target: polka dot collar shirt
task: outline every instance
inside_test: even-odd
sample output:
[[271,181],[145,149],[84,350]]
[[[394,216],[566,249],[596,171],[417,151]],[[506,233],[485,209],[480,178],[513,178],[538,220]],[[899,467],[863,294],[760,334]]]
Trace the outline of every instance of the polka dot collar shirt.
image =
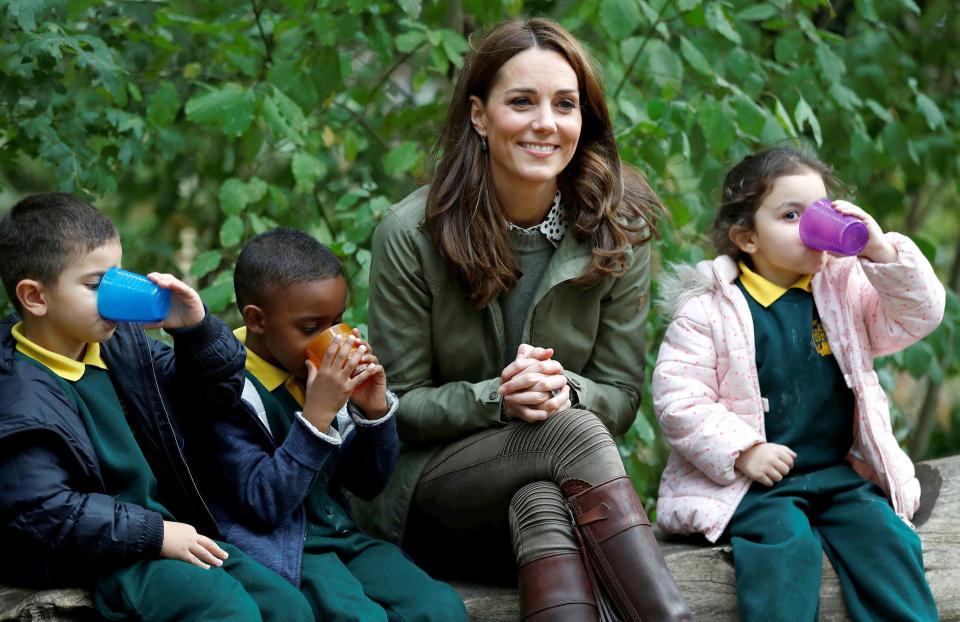
[[556,246],[561,242],[566,232],[567,226],[564,207],[561,202],[561,192],[558,190],[555,195],[553,203],[544,220],[539,224],[526,228],[520,227],[512,223],[509,223],[511,231],[515,229],[526,232],[530,232],[534,230],[539,230]]

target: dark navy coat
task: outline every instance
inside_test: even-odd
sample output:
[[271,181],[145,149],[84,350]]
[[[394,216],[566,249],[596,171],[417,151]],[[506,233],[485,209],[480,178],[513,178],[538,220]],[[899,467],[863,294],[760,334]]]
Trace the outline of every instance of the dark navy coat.
[[[12,316],[0,321],[0,546],[5,564],[0,565],[0,580],[21,585],[46,586],[86,584],[92,575],[145,558],[159,558],[163,534],[162,515],[134,504],[121,502],[105,490],[97,458],[76,407],[49,373],[13,356],[16,343],[10,331],[17,318]],[[137,325],[121,323],[112,337],[101,345],[101,356],[106,362],[133,431],[158,481],[158,500],[180,520],[194,525],[200,533],[213,537],[218,535],[215,522],[202,499],[184,457],[183,436],[173,412],[186,419],[209,415],[210,408],[240,393],[243,381],[245,350],[221,320],[209,315],[196,327],[172,331],[175,349],[148,337]]]
[[326,485],[328,494],[349,511],[345,490],[363,499],[372,499],[385,487],[393,471],[399,451],[395,416],[398,399],[388,393],[389,413],[375,425],[345,406],[338,415],[338,444],[317,436],[296,416],[285,439],[279,445],[269,430],[261,401],[252,382],[248,380],[244,392],[238,394],[232,408],[217,411],[221,414],[209,426],[193,445],[197,450],[195,470],[203,475],[202,490],[225,539],[299,587],[307,519],[304,504],[314,484]]

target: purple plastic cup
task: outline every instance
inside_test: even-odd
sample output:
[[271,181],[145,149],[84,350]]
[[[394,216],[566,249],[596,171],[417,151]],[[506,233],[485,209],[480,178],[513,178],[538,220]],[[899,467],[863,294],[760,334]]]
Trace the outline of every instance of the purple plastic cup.
[[159,287],[145,276],[118,268],[111,268],[102,276],[97,293],[98,312],[103,318],[114,321],[122,321],[144,323],[154,323],[163,321],[169,312],[171,301],[171,291]]
[[852,216],[842,214],[833,208],[831,200],[827,198],[822,198],[813,202],[803,211],[799,223],[799,231],[802,242],[812,249],[850,256],[858,254],[865,248],[869,235],[866,223]]

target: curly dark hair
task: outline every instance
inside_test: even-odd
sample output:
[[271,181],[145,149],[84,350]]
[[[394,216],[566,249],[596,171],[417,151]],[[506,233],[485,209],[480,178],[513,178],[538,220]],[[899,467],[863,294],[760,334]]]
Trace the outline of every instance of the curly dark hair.
[[731,239],[731,232],[737,229],[750,231],[754,228],[754,215],[778,177],[812,172],[820,175],[828,189],[836,189],[838,183],[831,168],[816,157],[792,148],[778,147],[764,150],[744,158],[727,173],[723,184],[719,209],[710,232],[710,238],[718,254],[724,254],[743,259],[742,252]]

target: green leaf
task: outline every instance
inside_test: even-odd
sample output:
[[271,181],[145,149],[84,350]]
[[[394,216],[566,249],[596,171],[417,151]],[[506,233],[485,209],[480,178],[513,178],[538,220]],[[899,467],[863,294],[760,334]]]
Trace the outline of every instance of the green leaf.
[[818,148],[822,145],[822,138],[820,125],[813,111],[803,97],[801,97],[795,109],[794,114],[798,130],[802,132],[805,124],[809,124],[814,136]]
[[924,117],[930,130],[944,129],[947,126],[943,115],[936,103],[926,95],[922,93],[917,93],[916,98],[916,105],[918,109]]
[[220,230],[220,239],[221,245],[225,248],[229,248],[235,246],[241,241],[245,229],[243,220],[238,215],[231,215],[223,223]]
[[308,193],[312,192],[317,182],[326,175],[326,167],[323,162],[309,154],[302,152],[297,152],[292,159],[291,167],[294,178],[296,182],[296,192]]
[[402,10],[412,19],[418,19],[421,11],[421,0],[399,0],[399,4]]
[[222,258],[222,254],[216,250],[208,250],[197,256],[188,272],[195,277],[200,278],[210,273],[218,267]]
[[256,98],[252,90],[246,89],[237,84],[229,83],[220,88],[211,90],[193,97],[186,103],[186,114],[188,119],[199,124],[218,127],[223,133],[232,136],[240,136],[249,128],[254,118],[256,106]]
[[799,30],[792,30],[776,38],[774,47],[775,57],[778,62],[785,64],[795,63],[799,61],[801,57],[801,53],[808,47],[806,40],[803,35]]
[[408,171],[414,167],[419,162],[421,154],[416,142],[406,141],[391,150],[385,157],[383,162],[384,170],[388,175],[394,175]]
[[211,313],[221,313],[235,300],[234,295],[234,287],[232,281],[223,281],[212,285],[203,289],[199,292],[201,298],[207,306]]
[[307,124],[302,110],[297,103],[288,97],[278,88],[274,86],[272,95],[263,99],[263,113],[264,119],[275,136],[279,138],[286,138],[295,144],[301,146],[305,143],[305,134],[307,130]]
[[858,13],[866,20],[872,22],[877,22],[879,19],[874,2],[873,0],[856,0],[855,4]]
[[162,81],[154,91],[149,96],[147,102],[147,119],[149,123],[157,127],[167,127],[171,125],[175,119],[179,109],[180,104],[179,95],[175,86],[170,81]]
[[921,11],[920,7],[912,0],[900,0],[900,4],[909,10],[915,13],[915,14],[920,15]]
[[779,10],[775,7],[771,5],[762,3],[758,3],[737,13],[737,18],[747,21],[761,21],[769,19],[779,14]]
[[714,72],[708,60],[689,40],[681,36],[680,39],[680,48],[681,54],[686,62],[696,71],[701,74],[710,77],[714,76]]
[[682,83],[684,75],[683,62],[671,48],[668,44],[658,39],[651,39],[643,53],[643,68],[658,84],[665,85],[669,84],[678,87]]
[[848,111],[852,111],[862,107],[863,102],[856,93],[842,84],[838,83],[834,83],[829,90],[831,96],[838,105]]
[[426,35],[423,31],[414,29],[403,33],[395,37],[395,44],[398,51],[402,53],[410,53],[423,43],[426,39]]
[[815,49],[815,57],[817,66],[822,76],[827,82],[831,84],[840,82],[846,72],[846,66],[842,59],[828,47],[825,45],[817,45]]
[[732,103],[737,115],[737,124],[742,131],[756,138],[761,138],[767,118],[764,110],[751,100],[745,97],[736,97]]
[[601,0],[599,11],[600,22],[605,31],[615,40],[622,40],[635,32],[641,21],[640,11],[635,0]]
[[242,213],[248,202],[246,183],[236,178],[231,178],[226,180],[221,184],[218,195],[221,209],[225,215],[232,216]]
[[787,133],[790,137],[795,138],[797,137],[797,132],[791,120],[789,115],[780,100],[775,98],[774,116],[781,126]]
[[471,48],[461,34],[445,29],[441,31],[443,48],[447,56],[451,63],[458,67],[462,66],[464,56]]
[[324,47],[318,50],[315,61],[311,65],[311,77],[318,96],[322,100],[327,100],[341,88],[343,80],[343,73],[341,69],[341,58],[336,49],[329,47]]
[[36,14],[44,9],[43,3],[36,0],[7,0],[1,4],[6,4],[7,10],[12,17],[16,19],[18,24],[23,31],[32,32],[36,27]]
[[870,110],[880,119],[889,124],[893,122],[894,118],[891,112],[872,99],[866,99],[865,103]]
[[724,154],[736,138],[736,127],[729,111],[720,102],[708,101],[699,107],[698,121],[704,133],[711,152],[718,156]]
[[722,6],[718,1],[707,6],[706,16],[708,27],[735,44],[739,45],[743,42],[739,33],[727,16]]

